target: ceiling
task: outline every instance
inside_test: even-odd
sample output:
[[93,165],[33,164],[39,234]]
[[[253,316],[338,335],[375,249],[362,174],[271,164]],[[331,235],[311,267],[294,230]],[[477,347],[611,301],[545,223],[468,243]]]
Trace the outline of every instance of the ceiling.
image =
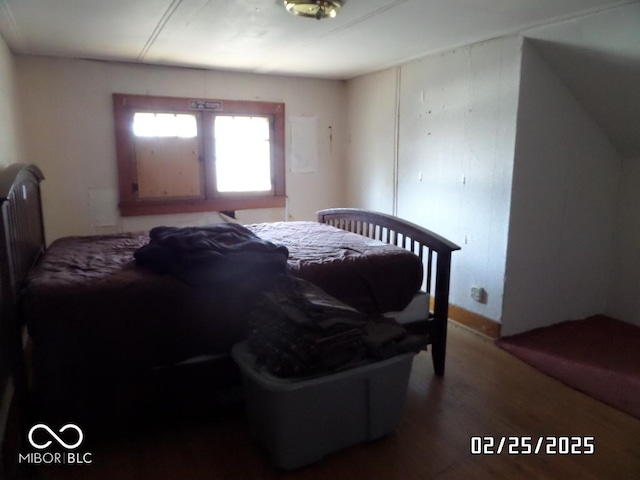
[[0,0],[0,33],[14,54],[54,56],[143,63],[344,80],[400,64],[419,57],[509,34],[522,34],[531,39],[560,77],[598,121],[624,156],[640,157],[640,0],[347,0],[338,18],[321,20],[296,17],[286,11],[278,0]]
[[0,0],[0,33],[14,54],[25,54],[124,61],[336,79],[347,79],[404,62],[423,55],[452,48],[599,10],[626,2],[607,0],[348,0],[336,19],[318,20],[293,16],[284,9],[280,0]]

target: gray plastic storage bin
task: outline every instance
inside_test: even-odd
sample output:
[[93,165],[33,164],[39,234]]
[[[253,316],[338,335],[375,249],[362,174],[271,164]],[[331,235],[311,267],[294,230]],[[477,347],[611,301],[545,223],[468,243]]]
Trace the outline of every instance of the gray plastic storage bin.
[[395,430],[401,420],[414,353],[407,353],[377,362],[325,376],[304,380],[294,380],[282,379],[255,369],[255,360],[244,342],[233,347],[233,356],[243,374],[243,384],[246,407],[252,433],[257,441],[264,447],[273,463],[280,468],[291,470],[320,460],[328,454],[362,442],[377,439]]

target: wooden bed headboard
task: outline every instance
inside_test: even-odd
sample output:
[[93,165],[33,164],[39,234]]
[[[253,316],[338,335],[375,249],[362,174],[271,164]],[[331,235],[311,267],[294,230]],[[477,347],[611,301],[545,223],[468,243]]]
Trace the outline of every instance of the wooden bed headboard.
[[40,183],[44,178],[42,172],[34,165],[13,164],[6,168],[0,177],[0,256],[2,267],[1,285],[4,303],[7,294],[14,299],[25,281],[28,273],[44,250],[45,244],[40,189]]
[[29,272],[44,251],[45,245],[40,188],[40,183],[44,178],[42,172],[34,165],[12,164],[0,172],[0,339],[2,343],[3,356],[2,360],[11,373],[16,389],[26,387],[22,361],[23,334],[18,315],[18,299]]
[[[7,433],[7,420],[10,412],[24,408],[24,402],[27,395],[28,379],[23,355],[26,339],[26,333],[20,323],[18,304],[20,292],[24,285],[30,270],[44,251],[45,246],[40,191],[40,182],[44,178],[40,170],[32,165],[12,164],[0,172],[0,376],[0,446],[7,459],[12,460],[11,449],[15,442],[5,441],[9,435],[16,438],[17,432]],[[2,465],[6,464],[2,458]]]
[[451,260],[452,252],[461,249],[458,245],[435,233],[418,225],[387,214],[352,208],[335,208],[317,211],[318,221],[355,233],[409,250],[419,256],[425,265],[423,286],[433,300],[433,311],[426,325],[430,338],[435,371],[436,375],[444,375],[448,313]]

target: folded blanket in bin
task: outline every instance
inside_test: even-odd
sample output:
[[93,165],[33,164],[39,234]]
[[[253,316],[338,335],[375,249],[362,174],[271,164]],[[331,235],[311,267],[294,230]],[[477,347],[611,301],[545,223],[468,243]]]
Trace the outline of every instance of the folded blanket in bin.
[[256,357],[256,364],[275,376],[287,378],[316,376],[335,372],[410,351],[420,352],[426,342],[424,337],[410,334],[394,320],[380,316],[366,315],[338,301],[310,282],[290,276],[282,276],[271,291],[265,294],[262,300],[253,311],[250,321],[251,330],[248,340],[248,346]]

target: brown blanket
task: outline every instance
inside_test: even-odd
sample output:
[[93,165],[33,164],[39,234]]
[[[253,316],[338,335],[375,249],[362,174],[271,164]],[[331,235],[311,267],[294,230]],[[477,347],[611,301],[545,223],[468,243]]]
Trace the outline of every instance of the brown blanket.
[[[33,339],[36,374],[40,382],[47,382],[76,384],[89,377],[101,377],[146,371],[151,368],[169,365],[198,355],[228,353],[232,345],[246,337],[246,320],[253,303],[270,284],[269,277],[253,277],[241,283],[212,287],[195,287],[169,274],[160,275],[136,265],[133,253],[149,241],[147,234],[122,234],[118,235],[86,237],[68,237],[54,242],[30,277],[24,296],[23,307],[30,334]],[[42,389],[65,389],[63,385],[40,385]]]
[[415,255],[403,249],[374,240],[327,225],[315,222],[278,222],[248,225],[248,228],[264,239],[287,247],[289,251],[289,271],[294,275],[316,284],[329,294],[357,309],[366,313],[379,313],[403,310],[420,288],[423,276],[423,268],[420,259]]

